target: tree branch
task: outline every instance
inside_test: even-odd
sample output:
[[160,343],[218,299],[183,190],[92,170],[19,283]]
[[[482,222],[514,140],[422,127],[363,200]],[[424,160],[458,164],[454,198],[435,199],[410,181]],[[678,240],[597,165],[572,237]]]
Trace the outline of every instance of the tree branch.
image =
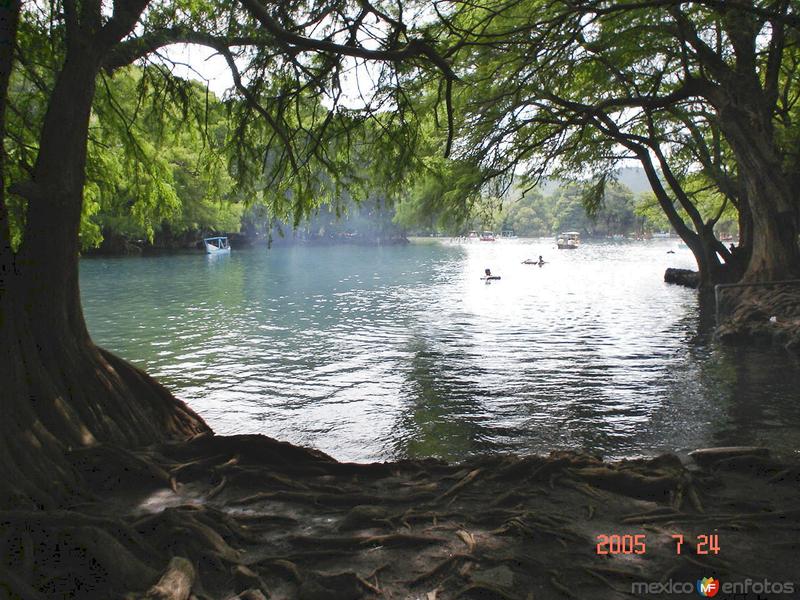
[[217,37],[181,26],[163,29],[119,43],[106,55],[102,65],[103,69],[109,73],[128,65],[164,47],[174,44],[196,44],[216,49],[245,46],[253,46],[267,42],[263,37],[250,36],[234,37]]

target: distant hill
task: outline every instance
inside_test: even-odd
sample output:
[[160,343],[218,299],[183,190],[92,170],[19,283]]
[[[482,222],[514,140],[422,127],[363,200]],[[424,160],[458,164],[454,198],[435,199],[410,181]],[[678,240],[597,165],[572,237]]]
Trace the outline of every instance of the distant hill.
[[619,171],[618,180],[620,183],[626,186],[636,195],[642,192],[647,192],[651,191],[651,187],[644,170],[639,167],[630,167],[628,168],[624,168]]
[[[619,183],[627,187],[636,195],[642,192],[648,192],[652,190],[644,171],[641,167],[627,167],[619,170],[617,179]],[[555,179],[546,179],[538,189],[546,196],[551,194],[562,185],[562,181]]]

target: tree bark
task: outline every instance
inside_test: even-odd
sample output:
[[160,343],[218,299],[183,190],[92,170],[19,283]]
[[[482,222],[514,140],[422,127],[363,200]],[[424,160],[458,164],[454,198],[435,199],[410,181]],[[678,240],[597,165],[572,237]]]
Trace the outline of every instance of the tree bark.
[[758,35],[763,24],[751,14],[737,10],[723,12],[722,22],[734,51],[735,63],[716,68],[718,85],[709,88],[708,99],[716,107],[720,126],[736,158],[738,171],[749,207],[752,226],[750,258],[742,280],[746,282],[776,281],[800,276],[800,251],[798,241],[797,197],[791,187],[792,173],[798,166],[793,152],[787,152],[778,141],[774,121],[779,93],[779,67],[786,48],[783,27],[773,22],[771,35],[761,41],[769,51],[769,62],[763,75],[759,72]]
[[[8,87],[13,64],[13,50],[15,45],[21,5],[21,0],[14,0],[0,5],[0,144],[3,144],[5,137],[5,121]],[[11,243],[7,207],[5,201],[5,152],[0,146],[0,294],[3,294],[7,275],[11,266]]]
[[770,117],[765,115],[754,106],[747,110],[729,104],[720,110],[720,122],[736,158],[740,176],[749,210],[745,213],[745,220],[751,226],[744,231],[749,248],[749,262],[742,279],[746,282],[776,281],[800,276],[800,251],[798,244],[797,200],[784,170],[779,151],[775,147],[771,124],[764,121]]
[[746,282],[774,281],[797,278],[800,274],[800,253],[798,249],[798,229],[795,211],[791,206],[791,195],[786,186],[776,185],[777,180],[784,179],[782,173],[777,173],[771,176],[767,173],[755,172],[747,175],[748,196],[752,198],[750,204],[752,223],[752,235],[749,262],[742,280]]
[[2,392],[0,428],[0,478],[9,483],[0,499],[0,506],[51,506],[80,491],[81,483],[65,456],[70,449],[104,442],[135,446],[210,431],[202,419],[145,373],[92,344],[83,316],[78,285],[79,229],[82,206],[89,120],[100,59],[90,44],[71,46],[51,97],[40,138],[40,150],[32,181],[18,187],[29,203],[22,246],[15,256],[7,247],[2,260],[10,266],[5,274],[0,317],[0,385]]

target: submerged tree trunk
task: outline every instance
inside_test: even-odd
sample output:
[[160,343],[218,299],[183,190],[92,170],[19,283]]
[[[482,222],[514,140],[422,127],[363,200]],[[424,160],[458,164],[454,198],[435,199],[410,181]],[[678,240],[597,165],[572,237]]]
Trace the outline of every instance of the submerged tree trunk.
[[40,152],[31,181],[14,186],[15,191],[29,200],[22,246],[15,256],[7,246],[3,251],[2,263],[8,264],[0,308],[0,385],[3,389],[0,424],[0,476],[7,484],[0,505],[52,506],[79,489],[80,483],[64,455],[70,449],[105,442],[134,446],[209,431],[203,420],[145,373],[91,343],[81,308],[78,281],[79,232],[85,171],[87,135],[99,59],[89,47],[70,51],[52,93],[40,138]]

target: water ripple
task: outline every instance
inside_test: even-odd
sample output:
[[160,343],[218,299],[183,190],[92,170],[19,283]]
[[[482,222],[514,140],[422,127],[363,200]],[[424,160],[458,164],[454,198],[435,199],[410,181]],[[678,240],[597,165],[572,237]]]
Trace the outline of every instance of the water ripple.
[[[579,448],[613,456],[686,449],[709,444],[764,443],[786,449],[797,448],[800,404],[795,401],[800,372],[794,359],[772,351],[718,348],[708,339],[707,316],[693,291],[665,285],[660,278],[666,266],[692,267],[691,255],[671,242],[586,244],[576,252],[558,252],[548,240],[503,240],[493,244],[449,245],[434,244],[392,248],[285,248],[234,252],[228,257],[185,255],[127,259],[95,259],[81,261],[83,300],[90,328],[96,341],[146,368],[203,415],[219,433],[256,432],[316,447],[344,460],[377,460],[414,456],[457,458],[485,451],[542,452],[557,447]],[[487,266],[503,278],[488,285],[479,279]],[[520,264],[522,259],[542,255],[550,262],[543,267]]]

